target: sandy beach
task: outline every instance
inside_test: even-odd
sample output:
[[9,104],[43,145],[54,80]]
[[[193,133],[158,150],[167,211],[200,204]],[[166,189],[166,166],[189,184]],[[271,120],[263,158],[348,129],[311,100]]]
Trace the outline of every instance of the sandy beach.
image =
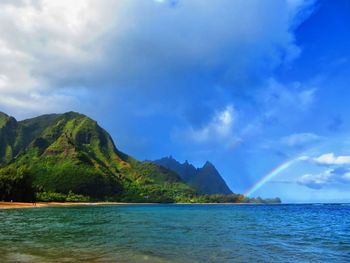
[[[52,206],[50,207],[59,206],[78,206],[85,205],[83,206],[96,205],[158,205],[161,203],[137,203],[115,202],[39,202],[35,203],[15,202],[0,202],[0,209],[5,209],[26,208],[30,208],[45,207]],[[190,205],[188,204],[197,205],[251,205],[258,205],[260,204],[252,203],[175,203],[173,204],[184,205]]]
[[[141,204],[139,203],[134,203],[114,202],[39,202],[35,203],[15,202],[0,202],[0,209],[5,209],[26,208],[34,208],[38,207],[57,206],[64,206],[85,205],[124,205],[137,204]],[[141,203],[144,204],[155,204],[153,203]]]
[[19,208],[24,208],[41,207],[46,206],[46,204],[38,203],[34,204],[34,203],[14,202],[0,202],[0,209],[4,209]]

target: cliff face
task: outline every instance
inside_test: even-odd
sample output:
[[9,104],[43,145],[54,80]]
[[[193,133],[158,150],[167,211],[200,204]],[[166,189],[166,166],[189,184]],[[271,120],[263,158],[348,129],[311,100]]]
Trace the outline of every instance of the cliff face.
[[196,188],[200,192],[206,194],[232,194],[232,192],[227,185],[213,164],[207,161],[202,168],[196,168],[191,164],[186,161],[186,162],[182,164],[170,156],[154,161],[155,163],[165,167],[179,174],[181,178],[192,186]]

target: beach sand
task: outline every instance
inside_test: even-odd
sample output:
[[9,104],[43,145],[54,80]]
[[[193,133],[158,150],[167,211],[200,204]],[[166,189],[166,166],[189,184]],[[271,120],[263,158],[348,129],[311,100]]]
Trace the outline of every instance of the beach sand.
[[33,203],[15,202],[0,202],[0,209],[4,209],[19,208],[24,208],[41,207],[46,206],[46,204],[38,203]]
[[[51,206],[49,207],[60,206],[79,206],[84,205],[88,206],[93,205],[158,205],[161,203],[136,203],[114,202],[39,202],[35,203],[15,202],[0,202],[0,209],[5,209],[26,208],[46,207]],[[197,205],[258,205],[260,204],[250,203],[175,203],[173,204],[184,205],[190,205],[188,204]]]
[[156,204],[154,203],[135,203],[115,202],[38,202],[34,203],[18,202],[0,202],[0,209],[4,209],[25,208],[34,208],[38,207],[59,206],[67,206],[94,205],[126,205],[145,204]]

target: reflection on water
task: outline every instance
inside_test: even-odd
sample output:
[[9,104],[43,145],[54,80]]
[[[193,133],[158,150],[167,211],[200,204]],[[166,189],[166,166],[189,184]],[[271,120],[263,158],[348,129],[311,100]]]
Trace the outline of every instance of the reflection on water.
[[132,205],[128,206],[97,206],[51,207],[27,209],[0,210],[0,262],[175,262],[350,262],[350,207],[335,205],[321,206],[307,205],[141,205]]

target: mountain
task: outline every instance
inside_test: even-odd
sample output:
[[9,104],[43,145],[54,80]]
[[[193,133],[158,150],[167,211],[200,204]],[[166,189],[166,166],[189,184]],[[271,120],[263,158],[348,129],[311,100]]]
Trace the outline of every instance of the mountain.
[[196,194],[195,190],[189,186],[174,172],[150,162],[140,162],[117,149],[110,135],[93,120],[87,116],[74,112],[70,112],[62,114],[51,114],[20,121],[4,113],[0,113],[0,199],[15,199],[19,196],[28,196],[21,191],[33,192],[40,199],[46,200],[83,198],[93,200],[107,200],[145,202],[171,202],[180,201]]
[[154,163],[158,164],[175,172],[180,175],[183,180],[188,183],[192,186],[199,190],[202,194],[232,194],[232,192],[227,185],[213,164],[207,161],[202,168],[196,168],[191,164],[188,163],[188,161],[182,164],[170,156],[154,161]]

